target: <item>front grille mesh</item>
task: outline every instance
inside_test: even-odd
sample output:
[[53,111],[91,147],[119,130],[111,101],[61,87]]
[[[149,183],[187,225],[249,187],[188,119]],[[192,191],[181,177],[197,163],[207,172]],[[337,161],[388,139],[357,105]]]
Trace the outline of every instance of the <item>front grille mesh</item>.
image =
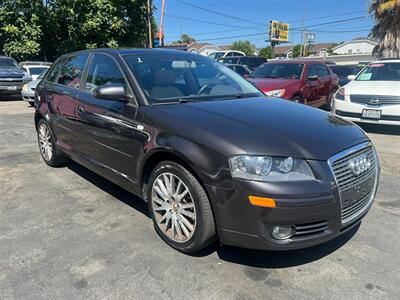
[[[367,95],[353,94],[351,95],[350,96],[350,101],[354,103],[359,103],[363,104],[379,106],[380,105],[389,105],[400,104],[400,96],[377,95]],[[371,103],[371,99],[376,99],[380,101],[376,103]]]
[[[339,158],[334,161],[331,166],[335,177],[340,195],[354,188],[356,188],[368,180],[375,180],[376,170],[378,167],[377,158],[371,145],[366,147],[352,153]],[[375,185],[370,192],[362,198],[350,204],[341,203],[342,205],[342,223],[347,223],[360,214],[367,208],[369,203],[372,198],[375,191]],[[370,159],[371,165],[369,170],[357,176],[354,175],[349,165],[349,160],[360,155],[366,155]]]

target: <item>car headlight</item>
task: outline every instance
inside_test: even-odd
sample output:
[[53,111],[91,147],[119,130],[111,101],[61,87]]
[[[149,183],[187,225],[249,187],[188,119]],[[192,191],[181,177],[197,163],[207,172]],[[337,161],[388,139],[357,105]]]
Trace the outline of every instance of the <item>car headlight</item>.
[[31,74],[30,76],[27,72],[26,74],[24,74],[23,78],[23,82],[27,82],[32,81],[32,79]]
[[24,91],[28,91],[28,85],[26,84],[24,84],[22,90]]
[[284,89],[279,89],[277,90],[267,91],[263,93],[267,96],[274,97],[282,97],[284,94],[286,90]]
[[295,159],[291,157],[253,156],[254,155],[239,155],[230,157],[229,161],[232,177],[250,180],[263,181],[299,181],[315,179],[313,172],[305,160]]
[[335,99],[339,100],[343,100],[343,101],[345,100],[344,96],[345,98],[345,89],[343,88],[339,88],[336,93],[335,95]]

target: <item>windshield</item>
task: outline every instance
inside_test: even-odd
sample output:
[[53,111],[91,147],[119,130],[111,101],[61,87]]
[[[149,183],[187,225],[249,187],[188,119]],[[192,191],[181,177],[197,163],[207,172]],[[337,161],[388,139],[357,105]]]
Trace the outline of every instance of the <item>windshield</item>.
[[19,65],[12,59],[8,58],[0,58],[0,68],[16,69],[20,69]]
[[305,64],[279,63],[266,63],[260,67],[250,74],[250,77],[261,78],[275,78],[296,79],[300,79]]
[[200,101],[247,97],[254,96],[260,96],[263,94],[251,84],[236,73],[223,65],[209,58],[200,55],[185,53],[156,53],[147,53],[123,56],[125,60],[132,71],[150,102],[155,104],[160,103],[182,101]]
[[37,79],[43,79],[43,78],[45,75],[48,69],[47,67],[38,77]]
[[29,67],[28,70],[31,76],[32,75],[39,75],[44,72],[49,68],[47,67]]
[[372,63],[365,67],[357,77],[356,80],[359,81],[400,81],[400,63]]

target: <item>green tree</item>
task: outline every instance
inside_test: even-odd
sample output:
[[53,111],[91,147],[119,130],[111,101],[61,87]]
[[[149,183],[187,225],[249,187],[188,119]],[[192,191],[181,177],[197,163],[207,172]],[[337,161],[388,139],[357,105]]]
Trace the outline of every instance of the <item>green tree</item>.
[[332,49],[341,44],[339,43],[333,43],[328,47],[327,51],[329,54],[333,54],[333,50]]
[[374,54],[380,57],[387,58],[399,57],[400,55],[400,1],[396,0],[373,0],[371,2],[369,11],[374,15],[375,23],[369,36],[377,40],[379,44],[374,50]]
[[294,45],[292,49],[292,53],[291,57],[300,57],[301,45],[299,44],[295,45]]
[[259,55],[267,59],[269,59],[273,58],[272,55],[272,50],[271,46],[268,46],[263,48],[259,51]]
[[[143,47],[148,45],[147,10],[147,0],[19,0],[0,0],[0,51],[19,59],[45,59],[52,60],[56,57],[67,52],[89,48],[102,47]],[[153,37],[157,30],[157,26],[152,16]],[[155,7],[151,3],[152,15]]]
[[40,43],[42,35],[42,31],[40,19],[37,13],[43,5],[40,1],[14,0],[3,0],[0,7],[0,49],[7,55],[14,57],[19,60],[24,60],[34,58],[39,55],[41,47],[40,48]]
[[254,44],[253,44],[249,41],[236,41],[232,44],[231,48],[232,50],[236,50],[244,52],[247,55],[254,55],[256,48]]
[[185,34],[181,34],[180,39],[176,41],[172,42],[172,44],[190,44],[197,41],[196,40],[196,39],[187,34],[183,33]]

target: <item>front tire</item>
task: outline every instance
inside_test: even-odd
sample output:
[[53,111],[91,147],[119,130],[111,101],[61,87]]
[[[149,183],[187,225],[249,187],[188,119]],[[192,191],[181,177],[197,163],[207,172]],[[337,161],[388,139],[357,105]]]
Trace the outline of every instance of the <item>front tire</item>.
[[67,163],[68,159],[63,153],[58,150],[56,146],[54,137],[47,122],[42,118],[38,123],[37,127],[37,131],[39,150],[42,157],[46,164],[52,167],[58,167],[63,166]]
[[204,189],[195,177],[185,168],[180,164],[170,161],[165,161],[158,164],[153,171],[150,177],[147,193],[150,214],[151,214],[156,232],[168,245],[179,251],[186,253],[193,253],[200,250],[214,242],[216,238],[216,232],[215,225],[210,203]]

